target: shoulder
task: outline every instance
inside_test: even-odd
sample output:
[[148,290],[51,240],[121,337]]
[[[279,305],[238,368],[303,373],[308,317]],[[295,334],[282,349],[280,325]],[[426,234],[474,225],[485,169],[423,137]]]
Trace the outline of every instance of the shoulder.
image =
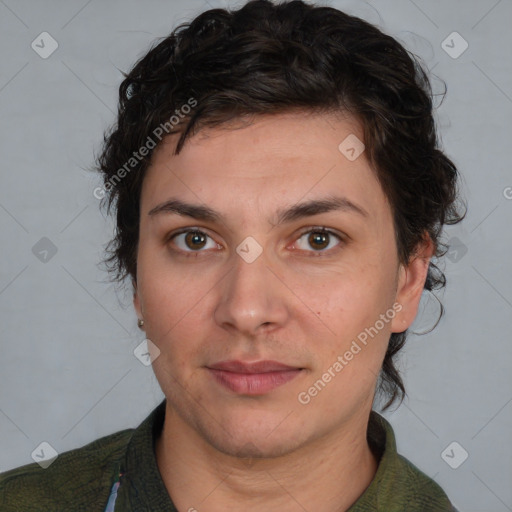
[[97,510],[102,511],[108,499],[111,486],[134,429],[126,429],[98,439],[82,447],[59,454],[52,464],[45,469],[36,463],[25,465],[0,474],[0,511],[5,512],[33,512],[53,510],[68,510],[93,512]]
[[405,457],[397,454],[397,470],[395,474],[397,481],[396,489],[403,494],[403,501],[413,503],[417,510],[436,510],[440,512],[457,512],[454,508],[443,489],[439,485]]
[[[392,426],[385,418],[372,410],[368,430],[368,442],[380,460],[375,478],[357,505],[371,505],[374,510],[389,512],[436,510],[438,512],[457,512],[454,508],[443,489],[431,478],[406,458],[397,452],[396,440]],[[354,512],[367,509],[354,507]]]

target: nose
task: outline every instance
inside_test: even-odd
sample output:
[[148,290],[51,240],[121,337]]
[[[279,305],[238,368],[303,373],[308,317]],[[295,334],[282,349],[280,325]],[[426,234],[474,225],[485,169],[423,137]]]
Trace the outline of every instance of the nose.
[[233,267],[219,284],[220,288],[219,301],[215,309],[214,316],[216,323],[224,329],[249,337],[253,337],[263,332],[270,332],[284,326],[289,316],[286,300],[290,292],[277,276],[275,270],[270,268],[264,251],[255,261],[248,263],[237,254],[233,255]]

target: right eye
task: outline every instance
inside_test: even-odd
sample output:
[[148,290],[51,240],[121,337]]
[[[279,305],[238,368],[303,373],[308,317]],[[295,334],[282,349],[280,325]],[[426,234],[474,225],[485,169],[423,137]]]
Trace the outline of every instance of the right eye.
[[172,235],[169,239],[177,246],[180,251],[192,253],[197,252],[205,252],[201,249],[210,249],[218,247],[220,245],[213,241],[209,235],[197,229],[184,229]]

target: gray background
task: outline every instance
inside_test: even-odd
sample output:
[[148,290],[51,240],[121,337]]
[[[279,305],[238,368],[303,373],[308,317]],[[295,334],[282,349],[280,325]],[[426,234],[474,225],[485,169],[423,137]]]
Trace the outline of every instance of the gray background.
[[[104,245],[111,235],[113,223],[101,214],[92,192],[100,180],[89,169],[105,128],[113,122],[121,73],[117,69],[127,70],[155,38],[167,35],[173,27],[209,7],[227,6],[226,1],[106,1],[92,0],[54,1],[0,0],[0,138],[1,170],[0,205],[1,246],[0,299],[0,472],[32,461],[31,453],[44,440],[61,453],[123,428],[136,427],[164,397],[151,370],[134,357],[133,350],[144,338],[137,328],[129,291],[117,291],[98,266]],[[448,83],[448,95],[437,112],[444,147],[463,173],[463,191],[470,208],[464,223],[446,231],[453,247],[446,262],[448,289],[440,296],[448,312],[433,334],[410,337],[401,361],[409,397],[398,410],[384,413],[396,430],[399,450],[442,486],[461,511],[503,512],[512,509],[512,392],[511,361],[512,275],[510,271],[512,203],[511,141],[512,96],[511,49],[512,1],[508,0],[456,1],[392,0],[368,2],[339,0],[326,3],[374,22],[424,59],[426,66]],[[30,46],[46,30],[60,45],[51,56],[43,60]],[[470,454],[457,469],[452,469],[440,455],[455,440]],[[469,43],[468,49],[456,59],[444,50],[441,43],[455,30]],[[436,303],[430,299],[415,324],[421,332],[430,326]],[[43,237],[50,239],[58,252],[45,254]],[[453,53],[461,49],[461,40],[446,40]],[[462,452],[458,447],[450,454],[455,462]],[[442,90],[441,82],[434,80],[436,91]]]

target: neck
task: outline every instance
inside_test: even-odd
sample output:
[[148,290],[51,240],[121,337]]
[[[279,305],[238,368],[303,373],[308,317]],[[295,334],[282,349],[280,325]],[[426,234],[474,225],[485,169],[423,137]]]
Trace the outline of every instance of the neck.
[[286,510],[290,512],[309,510],[320,512],[346,511],[360,497],[371,482],[377,470],[378,462],[367,443],[366,432],[370,410],[363,411],[351,420],[342,431],[314,441],[290,454],[270,459],[241,459],[221,453],[203,440],[198,434],[175,413],[167,402],[166,414],[162,435],[156,440],[156,456],[158,467],[167,490],[178,510],[219,512],[231,509],[238,509],[250,512],[264,509],[269,512]]

